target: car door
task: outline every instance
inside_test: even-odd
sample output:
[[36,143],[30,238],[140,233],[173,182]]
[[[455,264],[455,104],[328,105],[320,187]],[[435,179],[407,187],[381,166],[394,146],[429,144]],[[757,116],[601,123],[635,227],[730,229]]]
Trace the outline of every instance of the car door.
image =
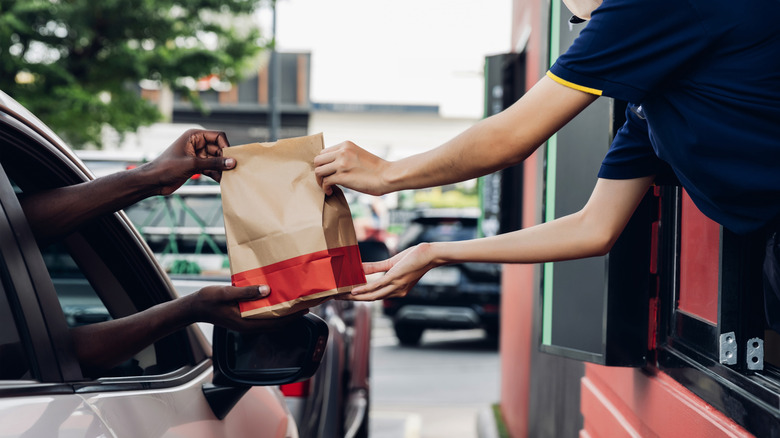
[[[68,360],[69,352],[55,349],[55,343],[62,338],[61,333],[51,332],[48,317],[37,300],[35,292],[37,288],[47,286],[34,277],[35,260],[29,268],[22,245],[31,237],[23,217],[19,217],[18,201],[14,207],[15,195],[4,173],[0,168],[0,270],[0,380],[0,437],[23,436],[37,437],[54,436],[66,436],[73,433],[89,437],[110,436],[108,429],[99,416],[75,392],[66,380],[77,379],[81,373]],[[38,256],[38,269],[43,266]]]
[[0,113],[0,248],[3,297],[7,303],[0,301],[0,312],[13,314],[2,322],[15,321],[16,335],[9,329],[3,335],[0,362],[11,369],[0,385],[0,436],[50,437],[55,436],[103,437],[204,437],[243,436],[278,437],[295,436],[295,427],[278,392],[269,388],[251,388],[224,420],[215,418],[202,392],[202,385],[211,381],[210,345],[196,328],[189,327],[154,343],[125,363],[109,371],[81,369],[70,342],[69,329],[77,325],[95,323],[132,314],[175,297],[172,286],[143,241],[124,215],[119,213],[97,220],[55,245],[39,248],[27,224],[17,198],[19,194],[88,180],[82,165],[72,159],[62,145],[56,145],[39,130],[6,113]]

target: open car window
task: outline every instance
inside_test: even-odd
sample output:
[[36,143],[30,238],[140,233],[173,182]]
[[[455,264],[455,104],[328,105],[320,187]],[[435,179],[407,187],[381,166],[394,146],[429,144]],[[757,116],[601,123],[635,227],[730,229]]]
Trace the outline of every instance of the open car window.
[[[113,214],[97,219],[53,245],[40,249],[67,325],[71,327],[100,322],[129,315],[174,298],[171,286],[143,242],[123,215]],[[19,195],[83,182],[86,178],[79,166],[44,140],[33,135],[25,136],[16,131],[4,136],[1,143],[0,163],[13,184],[15,192]],[[207,355],[202,345],[185,329],[160,340],[138,354],[130,361],[113,370],[81,370],[89,377],[132,376],[169,373],[206,359]]]

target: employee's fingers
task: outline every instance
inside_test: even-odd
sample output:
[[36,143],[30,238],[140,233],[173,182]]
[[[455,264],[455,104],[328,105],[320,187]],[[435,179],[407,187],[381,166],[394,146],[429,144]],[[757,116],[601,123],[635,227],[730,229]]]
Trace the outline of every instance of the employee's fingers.
[[353,295],[351,299],[354,301],[374,301],[382,299],[403,296],[405,295],[405,291],[397,289],[395,285],[390,284],[373,291],[364,293],[357,295]]
[[333,175],[337,172],[336,163],[331,162],[316,166],[314,170],[316,178],[323,179]]
[[328,162],[323,164],[318,165],[315,156],[315,165],[318,166],[314,168],[315,175],[323,190],[328,195],[332,194],[332,190],[331,187],[337,183],[333,182],[331,177],[336,174],[337,171],[336,164],[332,162]]
[[336,183],[332,181],[332,177],[327,177],[325,178],[317,178],[322,189],[325,194],[329,196],[333,193],[332,187],[336,185]]
[[314,165],[318,167],[331,163],[335,161],[337,155],[332,147],[327,149],[323,149],[314,159]]
[[365,275],[369,275],[381,272],[385,272],[392,268],[393,264],[393,259],[382,260],[384,261],[374,262],[367,262],[362,264],[363,270]]
[[368,294],[372,294],[378,291],[383,290],[389,287],[398,288],[401,282],[394,274],[385,274],[385,275],[373,281],[363,285],[353,288],[352,293],[355,296]]

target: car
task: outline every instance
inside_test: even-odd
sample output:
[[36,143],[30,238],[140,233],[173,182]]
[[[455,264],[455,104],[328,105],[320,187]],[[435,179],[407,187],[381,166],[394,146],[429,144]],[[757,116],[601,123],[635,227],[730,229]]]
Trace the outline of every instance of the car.
[[[463,263],[436,267],[427,272],[405,296],[385,299],[383,303],[383,313],[391,318],[396,336],[402,345],[411,346],[418,345],[425,329],[484,329],[488,335],[495,338],[499,333],[499,322],[501,290],[501,265],[489,263]],[[416,212],[406,229],[399,239],[399,251],[424,242],[436,242],[466,240],[478,237],[478,226],[480,214],[479,209],[424,209]]]
[[[371,304],[358,302],[331,300],[310,309],[311,313],[323,318],[329,327],[330,336],[321,365],[311,379],[281,386],[288,408],[293,414],[301,437],[324,438],[364,438],[368,436],[370,400],[370,345],[372,318]],[[220,191],[220,186],[208,178],[197,175],[171,195],[150,197],[125,209],[125,213],[143,237],[159,262],[169,275],[178,293],[184,296],[208,285],[230,284],[230,273]],[[135,154],[80,152],[86,165],[102,175],[141,164]],[[378,261],[390,256],[387,247],[372,234],[358,243],[363,261]],[[210,326],[201,324],[209,336]]]
[[[189,326],[153,343],[120,365],[108,371],[81,369],[69,336],[69,328],[126,316],[177,297],[174,285],[126,214],[119,212],[99,218],[53,245],[39,248],[18,201],[19,194],[84,182],[93,178],[90,171],[52,131],[8,95],[0,93],[0,301],[0,435],[7,437],[79,436],[88,438],[108,436],[129,437],[253,437],[294,438],[299,436],[296,420],[277,385],[308,378],[320,363],[329,328],[315,314],[302,317],[289,333],[304,336],[278,344],[279,334],[255,333],[252,338],[214,328],[214,346],[197,326]],[[263,363],[285,357],[293,358],[275,368]],[[257,345],[272,345],[266,354],[255,355]]]

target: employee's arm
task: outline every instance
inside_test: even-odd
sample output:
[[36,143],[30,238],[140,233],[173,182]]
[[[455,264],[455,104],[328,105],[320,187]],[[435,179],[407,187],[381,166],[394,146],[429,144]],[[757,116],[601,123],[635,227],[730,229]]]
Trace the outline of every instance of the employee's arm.
[[545,76],[517,102],[502,112],[477,123],[451,140],[432,150],[393,162],[384,160],[371,154],[349,141],[324,149],[315,159],[315,172],[327,193],[336,184],[369,194],[378,195],[400,190],[437,186],[471,179],[521,162],[531,154],[552,135],[595,100],[597,96],[573,89],[560,84]]
[[603,255],[610,250],[648,189],[654,177],[624,180],[599,179],[589,200],[583,209],[573,214],[542,224],[505,234],[484,238],[465,241],[423,243],[408,249],[385,261],[363,264],[366,275],[386,271],[382,277],[363,286],[354,289],[351,299],[368,301],[405,295],[428,270],[441,265],[466,262],[518,263],[536,263],[575,259]]

